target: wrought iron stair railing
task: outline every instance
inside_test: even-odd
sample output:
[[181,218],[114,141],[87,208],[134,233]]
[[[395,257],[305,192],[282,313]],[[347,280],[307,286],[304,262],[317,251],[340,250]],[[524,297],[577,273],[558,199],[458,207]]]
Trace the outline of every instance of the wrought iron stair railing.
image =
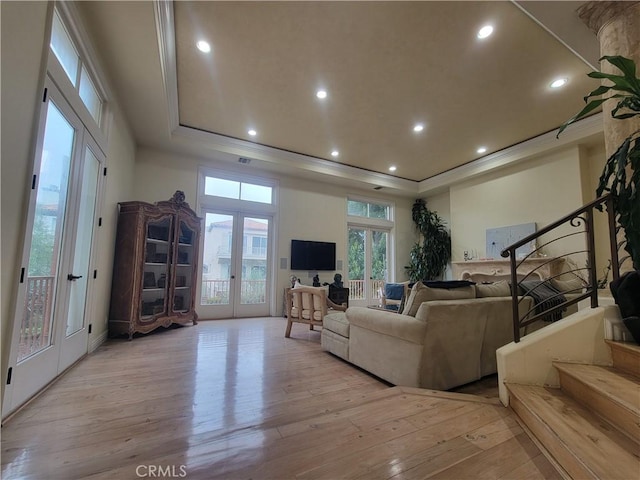
[[[551,224],[509,246],[502,251],[501,256],[510,258],[510,269],[512,300],[513,330],[514,341],[519,343],[521,332],[526,332],[528,326],[538,321],[558,318],[568,307],[588,298],[592,308],[598,307],[598,281],[596,267],[596,256],[595,213],[605,207],[607,219],[611,257],[609,266],[614,280],[619,277],[620,268],[618,253],[617,229],[611,195],[605,195],[589,203]],[[556,254],[525,275],[518,273],[518,268],[526,259],[545,257],[541,250],[554,248],[564,253]],[[532,279],[538,279],[537,270],[559,259],[563,259],[568,267],[560,273],[536,282]],[[553,281],[568,276],[582,280],[582,285],[571,290],[562,292],[553,287]],[[530,310],[521,312],[521,306],[526,294],[540,300]],[[527,245],[536,245],[529,253],[518,255],[517,249]],[[584,236],[585,245],[576,248],[578,236]],[[563,249],[560,242],[567,242],[571,247]],[[578,262],[584,262],[584,267],[580,266]],[[537,243],[542,239],[542,244]]]

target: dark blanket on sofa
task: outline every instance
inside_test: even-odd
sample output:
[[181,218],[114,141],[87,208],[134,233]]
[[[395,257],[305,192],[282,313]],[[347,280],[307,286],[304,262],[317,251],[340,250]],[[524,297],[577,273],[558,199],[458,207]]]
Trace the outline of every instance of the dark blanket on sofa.
[[[533,297],[535,308],[535,313],[539,314],[564,303],[566,299],[563,294],[553,287],[550,283],[543,281],[524,281],[519,284],[522,290],[522,294]],[[558,310],[542,317],[543,321],[553,322],[561,319],[563,310]]]
[[426,280],[422,282],[425,286],[432,288],[441,288],[446,289],[461,288],[466,287],[471,285],[475,285],[475,282],[464,280],[452,280],[442,281]]

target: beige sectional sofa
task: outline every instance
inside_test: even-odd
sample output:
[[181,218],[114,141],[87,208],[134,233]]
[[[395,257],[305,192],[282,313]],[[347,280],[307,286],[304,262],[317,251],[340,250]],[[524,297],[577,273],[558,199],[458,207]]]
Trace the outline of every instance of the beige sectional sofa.
[[[334,313],[325,317],[321,340],[324,349],[395,385],[445,390],[477,380],[496,371],[496,349],[513,340],[512,308],[508,282],[489,285],[472,285],[453,289],[429,288],[419,283],[412,289],[401,314],[365,307],[349,307],[345,313]],[[524,297],[520,305],[520,312],[528,312],[533,306],[532,298]]]

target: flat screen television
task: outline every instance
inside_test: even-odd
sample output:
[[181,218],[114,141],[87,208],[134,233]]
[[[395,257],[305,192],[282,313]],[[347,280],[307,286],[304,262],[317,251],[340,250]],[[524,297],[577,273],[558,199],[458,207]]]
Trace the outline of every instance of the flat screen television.
[[309,241],[301,240],[291,240],[291,270],[328,271],[333,271],[336,267],[336,243],[330,242]]

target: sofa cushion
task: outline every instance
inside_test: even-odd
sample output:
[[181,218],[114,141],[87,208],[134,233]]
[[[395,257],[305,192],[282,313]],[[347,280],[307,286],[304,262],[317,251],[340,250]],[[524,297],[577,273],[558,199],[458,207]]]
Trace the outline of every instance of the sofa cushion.
[[575,294],[582,293],[582,290],[585,286],[584,282],[578,277],[574,276],[573,278],[566,280],[551,279],[551,284],[554,288],[560,292],[577,293]]
[[346,316],[350,325],[350,328],[357,327],[404,340],[413,343],[422,345],[426,329],[426,323],[408,316],[376,309],[372,309],[364,307],[350,307],[346,312]]
[[474,285],[464,287],[448,289],[442,288],[431,288],[426,286],[421,282],[417,282],[413,287],[409,296],[405,303],[402,314],[414,317],[421,304],[426,301],[441,300],[449,300],[475,298],[476,294]]
[[509,282],[503,280],[492,283],[484,284],[476,284],[476,298],[495,297],[504,297],[511,296],[511,290]]
[[349,338],[349,323],[344,312],[336,312],[325,315],[323,322],[323,328],[331,331],[341,336]]

